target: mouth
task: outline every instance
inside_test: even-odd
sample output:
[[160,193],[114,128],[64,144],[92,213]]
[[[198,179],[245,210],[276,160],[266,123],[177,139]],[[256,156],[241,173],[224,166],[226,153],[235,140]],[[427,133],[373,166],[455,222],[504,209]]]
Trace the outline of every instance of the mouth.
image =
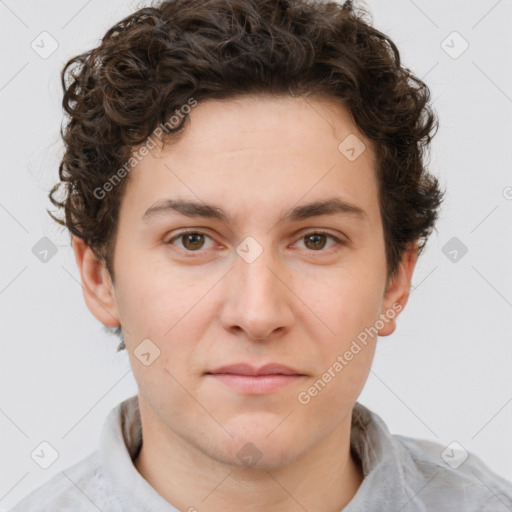
[[288,375],[305,375],[298,370],[289,366],[284,365],[277,363],[270,363],[258,368],[246,363],[238,363],[220,367],[214,370],[207,372],[207,374],[232,374],[250,376]]
[[303,379],[306,375],[291,367],[275,363],[268,364],[258,368],[252,366],[244,363],[221,367],[206,373],[208,377],[212,378],[226,386],[244,394],[252,394],[254,395],[270,393]]

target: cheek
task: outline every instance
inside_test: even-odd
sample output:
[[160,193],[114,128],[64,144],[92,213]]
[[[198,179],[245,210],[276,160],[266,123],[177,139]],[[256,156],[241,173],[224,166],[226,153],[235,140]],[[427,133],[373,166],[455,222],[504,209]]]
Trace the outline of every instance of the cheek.
[[377,275],[367,275],[363,280],[355,274],[341,273],[339,277],[334,276],[329,280],[329,285],[317,288],[315,295],[312,299],[314,306],[314,311],[327,327],[326,331],[328,339],[333,341],[328,343],[333,349],[341,350],[362,332],[375,323],[379,315],[382,302],[380,282]]
[[[197,341],[203,339],[205,328],[208,324],[211,307],[208,292],[212,286],[211,279],[193,278],[187,273],[149,265],[139,267],[132,265],[130,269],[126,268],[122,278],[116,286],[116,297],[120,319],[125,333],[125,342],[130,355],[132,367],[137,380],[142,387],[149,386],[157,396],[163,392],[165,397],[174,392],[179,394],[180,390],[172,376],[182,382],[187,379],[187,373],[191,368],[193,352],[197,351]],[[145,359],[155,360],[148,366],[144,366],[138,356],[149,351],[150,356]]]
[[208,283],[203,279],[195,278],[187,273],[169,265],[164,265],[158,260],[153,261],[148,258],[144,261],[135,257],[126,261],[118,275],[122,276],[115,286],[117,304],[121,322],[126,329],[138,336],[150,337],[152,335],[161,339],[165,338],[178,322],[189,314],[208,289]]
[[376,275],[367,275],[364,279],[356,278],[354,274],[332,279],[329,285],[318,290],[313,300],[315,305],[313,310],[329,329],[322,324],[325,335],[319,336],[317,328],[313,328],[312,321],[318,328],[318,321],[310,313],[308,322],[311,339],[316,340],[316,350],[320,361],[319,372],[313,384],[312,394],[318,393],[318,397],[314,401],[319,410],[336,406],[342,411],[359,395],[366,380],[373,360],[377,339],[376,332],[372,328],[379,317],[381,304],[379,280]]
[[348,295],[341,298],[337,306],[330,303],[326,321],[335,332],[316,345],[318,359],[322,362],[318,366],[319,372],[308,382],[308,386],[301,389],[303,395],[297,397],[300,404],[311,404],[311,410],[315,410],[315,416],[324,417],[333,417],[334,422],[341,420],[346,411],[350,409],[362,390],[369,374],[376,348],[377,338],[370,329],[374,323],[378,313],[377,305],[371,303],[371,295],[366,303],[360,295],[357,300]]

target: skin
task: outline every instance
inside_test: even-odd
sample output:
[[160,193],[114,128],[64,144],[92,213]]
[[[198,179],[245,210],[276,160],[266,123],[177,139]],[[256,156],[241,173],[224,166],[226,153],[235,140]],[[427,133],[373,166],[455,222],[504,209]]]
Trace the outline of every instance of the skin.
[[[306,406],[296,396],[317,381],[361,332],[397,305],[405,307],[418,254],[416,243],[407,251],[387,290],[385,249],[371,142],[357,128],[345,107],[331,98],[292,98],[259,96],[201,103],[192,110],[186,130],[178,142],[156,148],[131,171],[121,206],[114,258],[115,284],[103,264],[80,238],[72,241],[88,308],[104,326],[121,326],[139,392],[143,446],[134,464],[143,477],[168,501],[180,510],[216,511],[287,512],[305,510],[339,511],[352,499],[363,479],[362,470],[349,448],[352,408],[368,377],[378,336],[388,336],[395,330],[397,313]],[[305,376],[268,394],[252,395],[235,390],[204,372],[240,361],[257,367],[274,361],[299,369]],[[172,197],[221,206],[231,222],[165,212],[145,222],[142,214],[158,200]],[[278,220],[281,213],[298,205],[337,196],[364,209],[366,218],[336,213],[291,222]],[[357,159],[351,162],[337,149],[341,141],[353,132],[367,147]],[[160,355],[147,367],[134,355],[135,348],[147,337],[160,349]],[[249,234],[264,250],[254,262],[248,264],[235,250]],[[248,441],[258,448],[261,457],[253,467],[246,466],[236,455]],[[188,242],[176,236],[182,228],[193,228],[207,236]],[[340,244],[328,237],[316,242],[305,235],[323,229],[346,243]]]

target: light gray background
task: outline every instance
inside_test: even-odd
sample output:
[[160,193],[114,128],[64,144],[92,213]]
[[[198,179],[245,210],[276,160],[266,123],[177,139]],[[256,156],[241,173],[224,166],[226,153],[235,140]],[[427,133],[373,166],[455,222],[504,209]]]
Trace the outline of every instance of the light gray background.
[[[484,460],[496,472],[512,481],[512,337],[509,329],[512,317],[512,125],[512,1],[368,0],[377,27],[394,38],[405,64],[429,84],[442,125],[433,145],[430,167],[448,190],[440,222],[416,268],[412,295],[393,336],[380,339],[372,372],[359,400],[382,416],[393,433],[434,440],[446,446],[454,440]],[[100,429],[110,409],[137,390],[126,353],[116,354],[117,339],[104,333],[85,305],[68,235],[54,224],[45,212],[48,191],[55,181],[62,149],[59,136],[61,109],[60,69],[68,58],[97,44],[107,28],[143,3],[123,0],[78,0],[37,2],[0,0],[0,94],[1,128],[0,219],[2,255],[0,273],[1,352],[0,365],[0,510],[6,510],[56,473],[84,457],[97,447]],[[57,449],[60,458],[46,470],[40,468],[29,455],[44,440]],[[60,46],[45,60],[30,47],[44,30],[50,33]],[[31,248],[45,235],[58,246],[58,253],[45,264],[35,257]],[[455,236],[468,247],[468,252],[454,263],[441,250]],[[454,59],[464,43],[454,30],[470,45],[466,51]]]

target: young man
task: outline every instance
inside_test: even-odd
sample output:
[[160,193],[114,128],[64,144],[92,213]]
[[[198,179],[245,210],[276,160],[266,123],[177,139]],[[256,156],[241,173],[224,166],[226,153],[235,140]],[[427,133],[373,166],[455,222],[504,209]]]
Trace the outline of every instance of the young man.
[[423,163],[436,124],[426,85],[400,65],[399,53],[391,40],[373,28],[353,5],[297,0],[172,0],[138,11],[109,30],[98,47],[71,60],[63,70],[64,106],[70,118],[64,136],[66,150],[59,172],[67,194],[61,202],[51,193],[53,203],[63,208],[80,272],[87,306],[102,324],[120,331],[140,392],[114,409],[105,424],[100,449],[56,477],[21,502],[13,511],[250,511],[255,512],[499,511],[512,510],[512,486],[473,455],[444,457],[442,445],[390,434],[381,418],[356,401],[368,377],[378,337],[391,335],[408,298],[415,263],[435,223],[443,194]]

